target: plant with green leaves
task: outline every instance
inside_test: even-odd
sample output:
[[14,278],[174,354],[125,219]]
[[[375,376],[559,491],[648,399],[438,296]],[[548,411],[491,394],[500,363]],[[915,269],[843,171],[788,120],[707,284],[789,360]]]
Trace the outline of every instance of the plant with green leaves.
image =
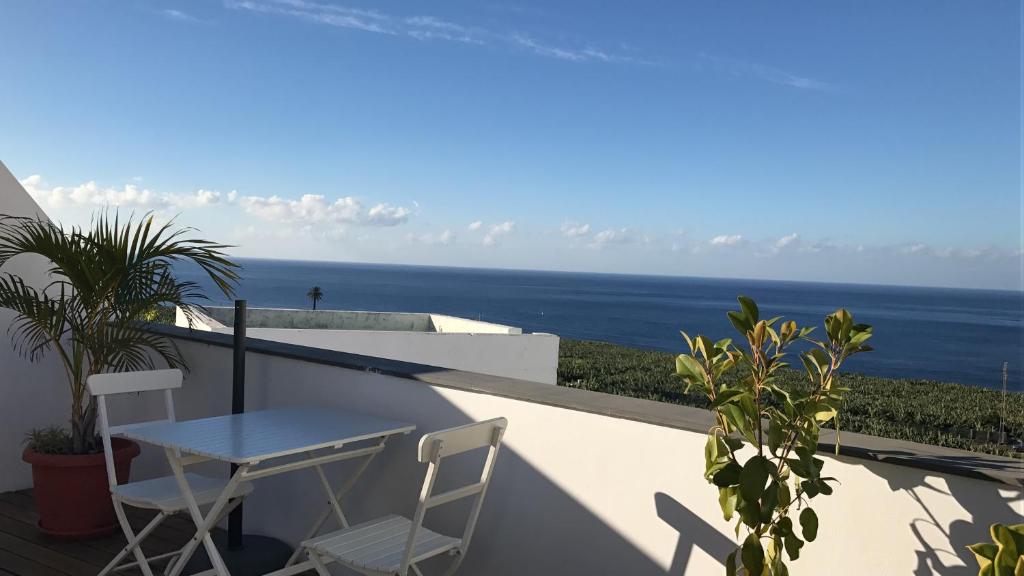
[[155,226],[151,214],[137,222],[99,214],[88,229],[77,227],[66,229],[45,219],[0,216],[0,268],[15,256],[32,253],[48,260],[50,283],[40,290],[13,273],[0,273],[0,306],[16,313],[9,330],[15,349],[33,362],[48,351],[55,351],[64,368],[71,393],[70,433],[49,429],[29,434],[31,448],[52,453],[84,454],[103,449],[95,432],[96,402],[86,393],[86,378],[99,372],[153,369],[156,356],[172,367],[186,368],[175,343],[144,329],[153,311],[163,306],[181,307],[191,324],[204,294],[198,283],[177,279],[172,264],[186,260],[198,265],[227,297],[238,279],[237,265],[227,259],[221,250],[228,246],[185,236],[191,229],[174,229],[173,221]]
[[[822,475],[824,461],[816,457],[820,427],[830,422],[837,428],[846,389],[839,385],[839,368],[852,355],[871,350],[866,342],[872,335],[872,326],[854,323],[852,315],[842,308],[824,319],[826,337],[820,341],[811,337],[814,328],[802,328],[779,317],[761,320],[756,303],[750,298],[739,296],[740,310],[727,312],[729,320],[742,337],[743,345],[735,345],[731,339],[714,340],[702,335],[692,337],[682,332],[690,351],[676,358],[676,372],[685,382],[687,392],[698,391],[706,395],[715,419],[705,447],[705,478],[717,487],[719,504],[726,520],[736,518],[736,539],[745,530],[743,543],[725,559],[726,575],[787,576],[785,556],[796,561],[804,544],[817,538],[818,517],[809,504],[814,497],[832,494],[834,478]],[[790,346],[801,341],[812,345],[808,350],[798,353],[811,386],[788,390],[778,384],[777,373],[788,366],[786,359]],[[740,371],[740,378],[723,378],[729,371]]]
[[1012,525],[1008,526],[996,523],[989,528],[993,543],[982,542],[967,547],[975,554],[979,567],[979,576],[1024,576],[1024,524]]

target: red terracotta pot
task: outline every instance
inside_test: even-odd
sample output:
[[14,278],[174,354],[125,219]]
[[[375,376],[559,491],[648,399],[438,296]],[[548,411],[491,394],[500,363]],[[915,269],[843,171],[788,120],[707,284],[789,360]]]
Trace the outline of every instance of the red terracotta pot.
[[[118,526],[110,495],[103,453],[83,455],[59,455],[41,454],[26,448],[22,459],[32,465],[34,496],[39,517],[39,530],[48,535],[65,539],[82,539],[112,534]],[[139,445],[129,440],[114,438],[112,442],[117,480],[119,484],[127,482],[130,474],[131,460],[140,453]]]

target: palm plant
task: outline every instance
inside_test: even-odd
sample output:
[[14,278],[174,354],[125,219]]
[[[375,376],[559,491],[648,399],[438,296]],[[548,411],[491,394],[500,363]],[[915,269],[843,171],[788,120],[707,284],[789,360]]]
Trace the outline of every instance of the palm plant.
[[225,296],[230,296],[238,279],[237,265],[227,259],[222,251],[229,246],[185,237],[192,229],[174,229],[173,221],[158,226],[150,213],[137,222],[131,217],[122,223],[117,215],[99,214],[88,229],[77,227],[67,229],[43,219],[0,216],[0,268],[15,255],[35,254],[50,260],[50,283],[41,290],[28,285],[19,275],[0,272],[0,306],[16,313],[9,330],[15,349],[32,362],[50,351],[55,351],[65,370],[71,394],[70,453],[79,454],[101,450],[95,430],[96,403],[86,392],[86,378],[98,372],[152,369],[155,356],[171,367],[186,368],[175,343],[146,330],[146,314],[160,306],[179,306],[191,323],[205,295],[197,282],[177,280],[172,267],[175,262],[192,261],[206,273]]
[[319,286],[313,286],[307,293],[307,297],[311,299],[313,306],[313,310],[316,310],[318,301],[322,299],[324,295],[323,292]]

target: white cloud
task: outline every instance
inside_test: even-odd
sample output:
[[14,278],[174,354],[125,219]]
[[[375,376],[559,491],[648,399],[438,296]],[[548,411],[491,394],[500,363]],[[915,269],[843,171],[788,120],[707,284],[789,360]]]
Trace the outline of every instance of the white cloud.
[[411,212],[408,208],[402,207],[397,207],[386,203],[382,203],[374,206],[369,210],[366,216],[366,223],[379,226],[395,226],[407,222]]
[[192,15],[177,9],[167,8],[159,11],[159,14],[167,18],[183,22],[199,22],[199,19]]
[[905,254],[913,254],[926,253],[931,251],[929,246],[922,243],[915,243],[910,245],[902,246],[900,249],[901,252]]
[[410,243],[428,245],[433,245],[448,246],[454,243],[456,238],[454,233],[450,228],[436,234],[426,233],[418,235],[409,233],[406,238]]
[[33,175],[21,181],[22,185],[31,196],[41,204],[53,207],[59,207],[79,205],[95,205],[153,207],[158,197],[148,189],[141,189],[131,183],[121,188],[101,188],[93,181],[71,187],[47,187],[40,175]]
[[134,184],[127,184],[121,187],[102,187],[92,180],[76,186],[48,186],[40,175],[32,175],[20,181],[27,192],[44,207],[55,208],[80,207],[102,208],[106,207],[115,208],[122,207],[147,210],[167,210],[204,207],[218,204],[221,200],[221,193],[216,191],[200,189],[190,194],[168,193],[158,193]]
[[221,193],[216,191],[201,189],[196,191],[194,195],[169,195],[170,201],[175,205],[182,208],[189,207],[199,207],[208,206],[220,203],[221,199]]
[[472,222],[467,227],[469,231],[476,231],[481,229],[483,225],[483,221],[477,220]]
[[621,228],[617,229],[607,229],[597,233],[589,245],[591,248],[600,249],[612,245],[625,245],[635,243],[641,239],[631,230],[627,228]]
[[543,44],[526,35],[520,34],[514,34],[510,37],[513,43],[538,55],[576,62],[587,60],[587,56],[578,51],[550,45]]
[[588,235],[590,231],[590,224],[582,224],[572,221],[565,221],[561,227],[561,233],[564,237],[571,238],[575,238]]
[[780,250],[800,240],[800,235],[795,233],[788,235],[784,236],[775,241],[775,247]]
[[734,234],[732,235],[718,235],[711,239],[710,244],[714,246],[734,246],[743,242],[743,236],[738,234]]
[[772,83],[799,89],[819,91],[833,90],[835,87],[826,82],[793,74],[784,70],[761,64],[735,59],[701,54],[698,60],[699,64],[706,64],[719,71],[733,76],[754,78]]
[[790,234],[779,238],[775,243],[775,247],[777,250],[781,250],[799,241],[799,235],[795,233]]
[[485,44],[482,38],[487,33],[479,29],[468,27],[431,16],[415,16],[406,18],[404,22],[409,28],[406,32],[409,36],[421,40],[442,40],[474,44]]
[[250,216],[277,225],[276,232],[317,238],[336,239],[345,235],[345,226],[390,227],[407,223],[413,212],[409,207],[378,203],[367,209],[357,198],[350,196],[330,200],[323,195],[305,194],[297,199],[284,198],[279,196],[243,196],[233,190],[227,193],[206,189],[199,189],[191,193],[171,193],[157,192],[134,183],[118,187],[103,187],[92,180],[76,186],[49,186],[40,175],[32,175],[20,181],[27,192],[46,209],[64,209],[85,208],[91,210],[106,208],[121,208],[159,212],[167,212],[223,206],[241,211]]
[[536,55],[574,62],[582,62],[595,61],[609,63],[646,63],[631,56],[613,53],[591,47],[580,48],[550,44],[542,42],[529,35],[521,33],[512,33],[504,39],[517,47],[524,49]]
[[250,196],[241,197],[238,202],[248,214],[267,221],[278,223],[295,223],[293,222],[352,224],[357,223],[361,212],[361,206],[354,197],[342,197],[330,203],[324,195],[305,194],[297,200],[283,198],[275,195],[270,197]]
[[412,212],[409,208],[384,203],[376,204],[368,210],[364,209],[362,203],[354,197],[348,196],[329,201],[325,196],[316,194],[305,194],[296,200],[284,198],[275,195],[270,197],[248,196],[239,197],[237,201],[247,213],[260,219],[281,224],[299,223],[309,225],[331,224],[336,225],[394,226],[407,222]]
[[632,56],[615,53],[590,46],[576,47],[554,45],[520,32],[511,32],[466,25],[430,15],[399,16],[382,12],[311,0],[224,0],[225,7],[233,9],[302,19],[330,26],[397,37],[407,37],[422,41],[443,41],[479,45],[496,44],[527,51],[539,56],[575,62],[642,62]]
[[483,240],[483,246],[493,246],[497,245],[501,237],[508,235],[514,232],[516,228],[516,224],[511,221],[505,221],[505,222],[491,226],[488,231]]
[[398,34],[393,28],[390,18],[376,11],[353,8],[338,5],[302,0],[225,0],[224,4],[227,8],[270,14],[284,15],[308,20],[331,26],[385,34]]

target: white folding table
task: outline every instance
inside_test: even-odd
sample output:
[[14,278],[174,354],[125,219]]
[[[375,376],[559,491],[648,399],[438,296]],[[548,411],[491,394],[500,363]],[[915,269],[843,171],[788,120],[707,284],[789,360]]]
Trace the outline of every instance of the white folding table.
[[[308,532],[306,539],[316,535],[332,513],[342,527],[349,527],[339,500],[355,483],[375,455],[381,451],[390,437],[414,431],[414,425],[338,409],[315,407],[291,407],[177,422],[159,421],[124,427],[119,432],[120,436],[141,442],[163,447],[198,531],[172,566],[168,576],[178,576],[200,543],[204,544],[213,568],[200,574],[231,576],[209,534],[238,483],[307,468],[314,468],[327,497],[329,504]],[[223,461],[238,466],[229,482],[204,517],[184,475],[183,466],[209,460]],[[326,463],[362,458],[352,473],[337,490],[332,488],[322,467]],[[296,574],[309,569],[308,562],[298,563],[298,550],[283,569],[273,572],[277,576]],[[350,447],[362,442],[364,446]]]

